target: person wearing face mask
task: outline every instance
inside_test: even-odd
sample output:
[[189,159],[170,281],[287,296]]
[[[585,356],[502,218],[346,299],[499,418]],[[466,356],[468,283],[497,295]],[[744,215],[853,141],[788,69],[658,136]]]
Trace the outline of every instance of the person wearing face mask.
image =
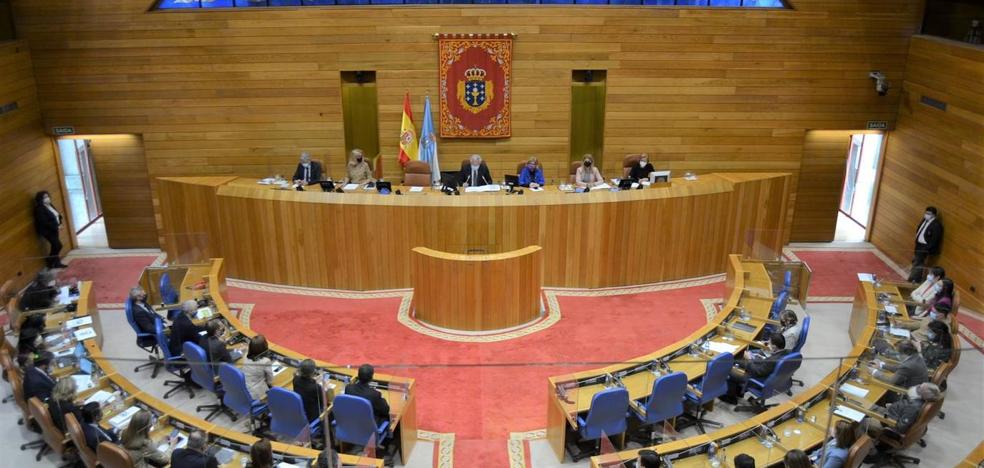
[[307,152],[302,152],[298,165],[293,176],[293,180],[295,184],[306,185],[318,182],[322,180],[322,167],[318,162],[312,161],[310,154]]
[[594,161],[592,155],[588,154],[585,154],[582,160],[582,165],[577,168],[575,175],[575,185],[580,188],[591,187],[603,183],[604,180],[598,168],[594,166]]
[[915,344],[919,350],[928,368],[933,369],[950,360],[953,350],[953,342],[949,327],[945,322],[935,320],[929,323],[925,341],[916,341]]
[[364,152],[360,149],[353,149],[350,153],[349,160],[346,167],[347,175],[347,179],[346,183],[364,184],[373,181],[371,168],[368,162],[365,158]]
[[638,180],[648,179],[651,172],[653,172],[654,168],[650,162],[648,154],[642,153],[637,165],[632,166],[629,173],[629,177]]
[[[147,294],[145,290],[138,286],[131,289],[129,295],[133,320],[142,333],[154,334],[156,330],[156,319],[165,320],[161,316],[157,314],[151,306],[147,302]],[[155,343],[155,339],[151,337],[145,337],[141,339],[140,346],[149,346]]]
[[912,331],[912,336],[917,339],[925,341],[928,330],[928,325],[931,321],[936,320],[949,321],[949,315],[952,311],[953,291],[954,288],[952,280],[946,278],[941,281],[941,287],[939,291],[928,303],[928,311],[924,316],[913,319],[891,319],[894,326]]
[[488,167],[483,161],[482,157],[477,154],[472,154],[468,161],[462,164],[458,177],[461,182],[463,187],[476,186],[474,187],[492,184],[493,179]]
[[45,309],[53,306],[59,293],[54,272],[50,270],[43,270],[38,273],[33,281],[28,286],[23,293],[18,303],[18,308],[24,311]]
[[920,281],[924,275],[925,265],[929,256],[939,254],[941,241],[943,237],[943,225],[937,218],[938,211],[935,207],[929,206],[925,210],[923,219],[917,227],[916,231],[914,253],[910,274],[908,280],[915,283]]
[[884,382],[901,387],[907,387],[920,384],[928,381],[928,370],[925,362],[913,342],[908,340],[899,342],[896,346],[899,358],[898,362],[881,362],[878,369],[873,372],[874,377]]
[[910,315],[918,317],[926,314],[931,300],[937,296],[942,286],[942,282],[945,277],[945,269],[939,266],[933,266],[927,275],[926,280],[910,293],[911,303],[907,303],[907,307],[910,311]]
[[534,188],[538,188],[544,185],[545,181],[542,170],[539,165],[537,157],[531,157],[520,172],[518,177],[520,186]]
[[744,375],[732,374],[728,380],[728,392],[718,399],[727,403],[736,404],[744,392],[746,382],[750,379],[763,379],[771,374],[781,359],[791,353],[786,348],[786,341],[781,333],[774,333],[770,336],[767,348],[767,356],[759,359],[747,359],[738,361],[738,366],[745,370]]
[[49,254],[45,259],[47,268],[66,268],[67,266],[61,262],[59,255],[62,248],[63,247],[59,237],[59,231],[64,228],[64,218],[52,204],[51,195],[46,191],[40,191],[35,195],[34,218],[36,232],[49,243],[50,247]]
[[792,351],[798,341],[801,332],[802,326],[799,322],[796,313],[792,310],[787,309],[781,314],[780,319],[781,332],[785,340],[785,350]]

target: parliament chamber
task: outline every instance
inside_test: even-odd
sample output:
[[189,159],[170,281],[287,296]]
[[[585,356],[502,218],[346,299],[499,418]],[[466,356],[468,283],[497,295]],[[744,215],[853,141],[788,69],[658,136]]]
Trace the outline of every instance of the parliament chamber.
[[288,468],[292,467],[539,468],[984,466],[984,184],[984,5],[958,0],[0,0],[0,368],[0,466]]

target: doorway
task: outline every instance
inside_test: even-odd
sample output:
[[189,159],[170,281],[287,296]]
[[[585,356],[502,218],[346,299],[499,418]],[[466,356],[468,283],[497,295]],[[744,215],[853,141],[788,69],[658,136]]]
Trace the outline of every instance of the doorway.
[[90,141],[85,139],[59,139],[57,142],[63,177],[68,200],[68,209],[79,247],[107,247],[106,233],[102,218],[102,209],[94,166],[92,161]]
[[881,133],[852,134],[847,157],[847,162],[836,227],[835,241],[862,242],[867,239],[867,230],[870,223],[875,190],[877,184],[884,137]]

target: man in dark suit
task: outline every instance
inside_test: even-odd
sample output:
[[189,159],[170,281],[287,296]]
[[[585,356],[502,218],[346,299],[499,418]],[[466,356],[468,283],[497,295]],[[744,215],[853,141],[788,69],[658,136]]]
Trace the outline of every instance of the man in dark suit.
[[102,411],[98,402],[91,402],[84,404],[81,410],[82,421],[81,427],[87,446],[95,452],[100,442],[120,443],[118,437],[111,431],[104,430],[98,425],[102,418]]
[[919,385],[908,388],[906,396],[897,402],[892,404],[887,407],[886,416],[896,422],[896,424],[889,433],[893,432],[899,435],[904,434],[916,420],[925,403],[938,401],[942,396],[941,391],[937,385],[929,382],[926,382]]
[[315,379],[316,371],[316,367],[314,361],[306,358],[300,365],[292,380],[293,391],[301,397],[306,417],[310,421],[318,419],[323,409],[323,391],[321,387]]
[[389,420],[390,407],[379,391],[372,388],[369,384],[373,380],[374,368],[368,364],[363,364],[359,369],[358,376],[356,381],[346,386],[345,390],[345,394],[364,398],[372,404],[373,412],[378,422]]
[[[134,321],[138,329],[143,333],[155,334],[156,329],[156,320],[159,319],[163,320],[163,317],[159,316],[147,302],[147,293],[140,287],[135,287],[130,290],[130,296],[131,308]],[[151,339],[144,343],[140,343],[141,346],[151,346],[155,341]]]
[[24,373],[23,387],[24,397],[25,401],[33,397],[37,397],[40,401],[45,402],[51,397],[51,393],[55,385],[55,381],[49,374],[50,365],[53,359],[53,355],[50,352],[44,351],[39,358],[35,360],[34,365],[26,369]]
[[729,392],[718,399],[731,404],[736,404],[738,399],[744,392],[745,386],[748,379],[763,379],[769,376],[775,369],[779,361],[792,351],[785,349],[786,345],[784,336],[780,333],[773,333],[769,339],[766,357],[759,359],[749,359],[739,362],[739,366],[745,371],[743,376],[732,374],[728,380]]
[[181,310],[175,317],[172,323],[169,343],[171,354],[175,356],[182,355],[183,351],[183,343],[188,342],[197,344],[200,340],[203,332],[206,332],[206,328],[194,324],[191,317],[197,312],[197,303],[193,300],[187,300],[181,305]]
[[202,431],[196,430],[189,434],[187,445],[185,448],[180,448],[173,451],[170,464],[172,468],[218,468],[219,465],[217,460],[214,456],[207,453],[207,437]]
[[912,342],[907,340],[899,343],[896,347],[899,354],[900,362],[896,364],[882,363],[879,370],[874,373],[875,377],[881,380],[896,386],[906,388],[918,385],[928,381],[928,369],[922,356],[916,347]]
[[303,152],[300,157],[300,161],[296,169],[293,178],[293,182],[305,185],[318,182],[322,180],[322,168],[320,164],[311,160],[311,155],[307,152]]
[[207,322],[206,329],[206,335],[199,340],[199,345],[206,353],[206,360],[212,364],[213,372],[218,372],[219,363],[234,363],[233,357],[220,337],[221,333],[221,325],[216,321]]
[[483,161],[480,155],[474,153],[469,159],[469,161],[462,164],[458,177],[458,179],[462,186],[481,186],[493,184],[493,178],[487,166]]
[[943,225],[937,218],[938,211],[935,207],[931,206],[926,208],[923,219],[917,227],[916,231],[914,253],[911,270],[908,279],[912,282],[921,282],[924,276],[927,259],[930,255],[938,255],[940,252],[940,246],[943,236]]

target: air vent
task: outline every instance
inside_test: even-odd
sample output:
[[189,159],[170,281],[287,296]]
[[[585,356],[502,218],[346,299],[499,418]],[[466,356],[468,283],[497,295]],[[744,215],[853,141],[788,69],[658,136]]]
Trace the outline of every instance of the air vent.
[[940,101],[924,95],[921,98],[921,103],[938,109],[946,112],[947,106],[947,102]]
[[0,115],[16,110],[19,107],[17,102],[13,101],[2,105],[1,107],[0,105]]

